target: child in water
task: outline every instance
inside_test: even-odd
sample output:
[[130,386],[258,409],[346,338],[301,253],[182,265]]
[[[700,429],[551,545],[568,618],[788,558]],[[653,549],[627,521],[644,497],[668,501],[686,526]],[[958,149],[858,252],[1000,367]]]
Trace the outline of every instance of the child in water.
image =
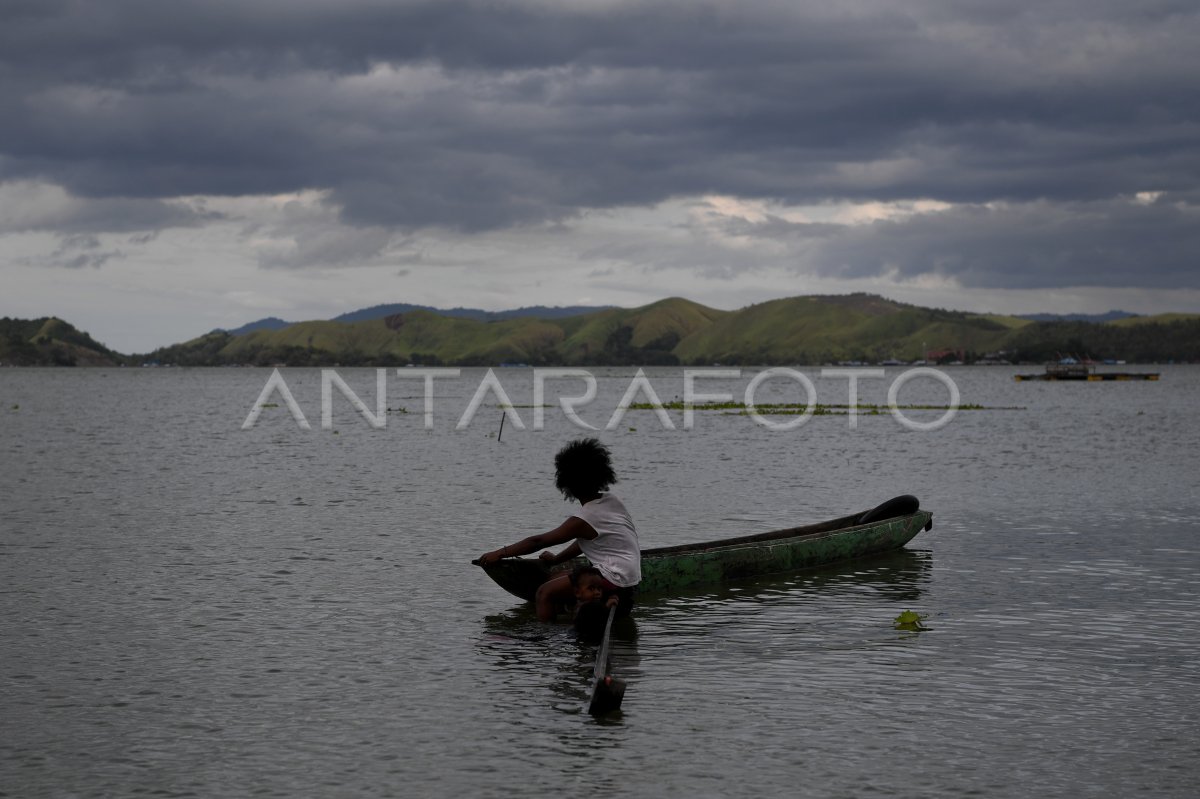
[[604,602],[605,607],[611,607],[617,605],[619,601],[619,596],[597,568],[593,566],[581,565],[570,571],[569,578],[577,603],[576,612],[580,606],[593,602]]
[[[516,543],[482,555],[478,560],[485,565],[506,557],[521,556],[561,544],[570,544],[558,553],[543,551],[540,557],[546,564],[558,564],[583,554],[599,574],[599,591],[617,596],[619,616],[627,614],[632,607],[634,590],[641,579],[639,543],[636,530],[628,511],[620,500],[607,490],[616,480],[608,448],[595,439],[580,439],[567,444],[555,456],[556,486],[568,500],[577,500],[582,507],[552,531],[527,537]],[[569,573],[560,573],[553,576],[539,587],[534,601],[539,620],[552,621],[559,609],[577,596]]]
[[598,642],[603,636],[608,617],[609,608],[618,606],[620,598],[617,592],[611,589],[599,570],[593,566],[583,565],[577,567],[570,572],[569,578],[577,603],[575,607],[573,621],[576,632],[585,640]]

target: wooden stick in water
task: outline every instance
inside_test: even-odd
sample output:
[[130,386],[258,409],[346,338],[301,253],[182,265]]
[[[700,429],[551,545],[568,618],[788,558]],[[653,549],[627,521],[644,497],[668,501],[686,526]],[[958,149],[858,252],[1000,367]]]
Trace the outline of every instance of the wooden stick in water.
[[610,608],[603,636],[594,669],[590,701],[588,707],[588,714],[595,716],[600,716],[620,709],[625,689],[625,683],[612,677],[607,673],[610,654],[610,644],[612,624],[615,617],[616,607]]

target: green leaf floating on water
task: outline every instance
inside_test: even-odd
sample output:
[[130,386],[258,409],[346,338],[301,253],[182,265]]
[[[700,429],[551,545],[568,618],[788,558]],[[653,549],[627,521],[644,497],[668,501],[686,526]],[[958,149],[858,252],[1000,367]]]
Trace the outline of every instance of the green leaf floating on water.
[[906,610],[897,616],[894,621],[894,625],[896,629],[911,630],[921,630],[926,629],[921,625],[921,621],[928,617],[910,610]]

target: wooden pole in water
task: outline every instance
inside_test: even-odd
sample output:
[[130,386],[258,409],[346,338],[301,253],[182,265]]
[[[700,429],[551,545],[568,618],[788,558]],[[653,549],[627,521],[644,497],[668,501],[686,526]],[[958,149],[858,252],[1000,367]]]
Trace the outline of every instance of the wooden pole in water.
[[506,413],[502,412],[501,423],[497,439],[498,443],[501,439],[503,431],[504,423],[506,417]]
[[611,630],[616,611],[615,605],[609,611],[604,632],[593,673],[593,679],[587,711],[591,716],[600,716],[620,709],[625,689],[625,683],[612,677],[608,672],[608,664],[610,653]]

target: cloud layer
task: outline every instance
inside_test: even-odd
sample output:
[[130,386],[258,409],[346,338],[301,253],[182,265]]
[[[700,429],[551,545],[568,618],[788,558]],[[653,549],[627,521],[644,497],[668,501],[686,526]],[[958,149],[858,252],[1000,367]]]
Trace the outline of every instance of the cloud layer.
[[[132,0],[10,0],[0,10],[0,102],[9,111],[0,132],[0,195],[59,187],[66,198],[38,215],[21,209],[0,215],[0,230],[51,229],[67,234],[156,230],[204,223],[198,211],[177,198],[267,196],[316,190],[345,229],[313,228],[297,217],[294,248],[264,253],[261,264],[288,267],[376,259],[417,231],[441,230],[448,237],[576,222],[590,211],[659,207],[676,199],[717,195],[759,202],[782,213],[753,221],[729,217],[721,226],[729,273],[777,262],[818,275],[942,275],[978,287],[1200,286],[1196,203],[1200,203],[1200,15],[1194,2],[1094,0],[989,3],[895,2],[472,2]],[[785,209],[918,202],[937,210],[868,221],[800,222]],[[677,264],[703,245],[701,236],[684,247],[641,248],[639,259]]]

